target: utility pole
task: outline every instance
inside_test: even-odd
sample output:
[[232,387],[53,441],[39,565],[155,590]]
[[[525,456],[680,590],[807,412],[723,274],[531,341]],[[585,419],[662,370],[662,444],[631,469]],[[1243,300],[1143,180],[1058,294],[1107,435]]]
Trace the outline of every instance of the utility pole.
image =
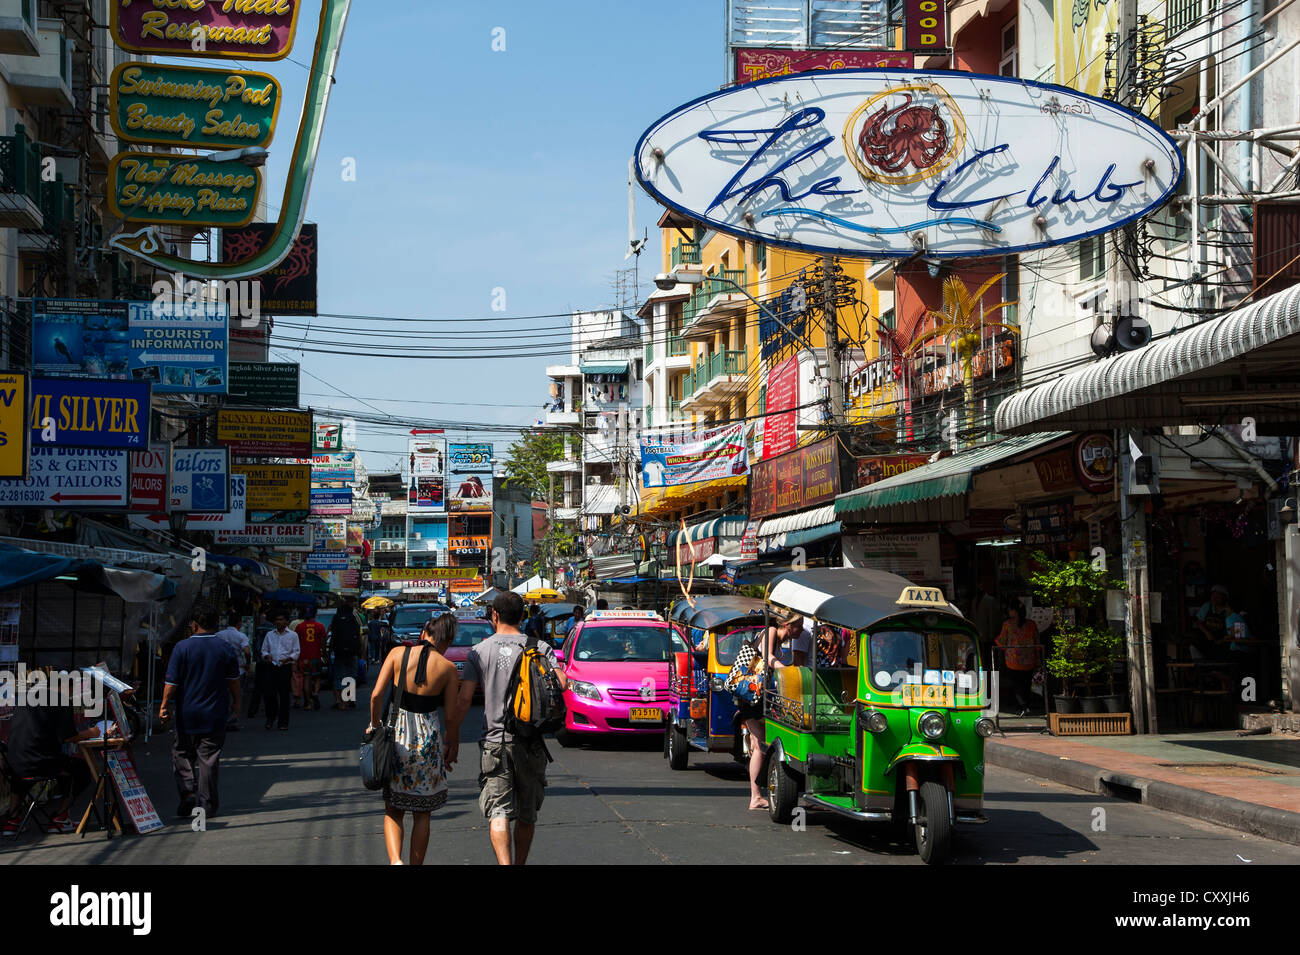
[[837,426],[844,424],[844,392],[838,331],[836,299],[836,287],[833,256],[825,254],[822,258],[823,284],[823,308],[826,326],[825,331],[826,338],[828,385],[832,425]]

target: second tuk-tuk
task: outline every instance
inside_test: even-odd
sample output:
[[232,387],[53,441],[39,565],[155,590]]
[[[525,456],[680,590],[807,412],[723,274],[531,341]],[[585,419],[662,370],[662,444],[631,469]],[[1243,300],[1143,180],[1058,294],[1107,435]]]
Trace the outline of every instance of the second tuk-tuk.
[[769,813],[774,822],[789,823],[797,805],[831,811],[864,821],[883,821],[910,828],[922,860],[931,864],[950,858],[954,823],[983,822],[984,741],[995,731],[994,721],[982,712],[988,708],[988,694],[979,661],[977,631],[936,588],[918,586],[895,574],[856,568],[826,568],[786,573],[770,583],[766,599],[771,610],[797,613],[839,647],[811,654],[808,666],[779,667],[768,673],[764,694]]
[[685,770],[690,750],[731,753],[735,759],[741,759],[740,731],[736,721],[737,708],[731,693],[722,686],[742,645],[762,637],[764,622],[764,604],[762,600],[737,596],[699,596],[690,601],[680,600],[668,615],[670,624],[693,651],[673,653],[669,675],[669,724],[666,730],[664,753],[672,770]]

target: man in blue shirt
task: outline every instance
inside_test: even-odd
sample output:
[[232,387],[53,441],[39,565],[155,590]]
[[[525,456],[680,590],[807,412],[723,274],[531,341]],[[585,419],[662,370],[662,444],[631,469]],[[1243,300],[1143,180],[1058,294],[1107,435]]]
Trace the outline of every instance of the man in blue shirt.
[[228,715],[239,708],[239,669],[237,656],[229,643],[216,636],[220,616],[212,611],[196,611],[190,623],[192,636],[178,643],[169,660],[159,715],[162,720],[168,719],[174,706],[173,768],[180,800],[176,816],[189,818],[196,804],[211,818],[217,814],[219,757],[225,740]]

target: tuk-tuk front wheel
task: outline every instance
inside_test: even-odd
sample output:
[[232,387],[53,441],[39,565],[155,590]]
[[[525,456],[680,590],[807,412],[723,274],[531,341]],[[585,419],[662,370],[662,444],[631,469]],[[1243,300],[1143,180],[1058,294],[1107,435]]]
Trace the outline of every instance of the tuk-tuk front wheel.
[[918,820],[914,827],[917,850],[925,864],[941,864],[949,860],[952,848],[952,827],[948,806],[948,795],[944,786],[936,781],[926,781],[921,784],[918,794]]
[[665,731],[665,746],[670,768],[678,771],[687,769],[689,751],[687,738],[685,730],[673,723]]
[[768,777],[767,782],[769,810],[769,815],[772,821],[779,824],[790,824],[798,800],[799,782],[797,774],[782,760],[774,753],[768,757]]

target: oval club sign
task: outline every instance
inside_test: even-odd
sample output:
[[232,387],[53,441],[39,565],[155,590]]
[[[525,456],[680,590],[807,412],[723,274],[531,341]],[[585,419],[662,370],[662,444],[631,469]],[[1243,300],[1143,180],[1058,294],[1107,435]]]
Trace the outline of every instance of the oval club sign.
[[868,69],[790,75],[739,86],[689,102],[658,121],[640,137],[635,156],[639,182],[657,201],[720,231],[786,248],[865,257],[906,257],[918,253],[935,258],[998,255],[1058,245],[1115,229],[1156,209],[1172,195],[1183,174],[1183,158],[1172,139],[1144,118],[1117,105],[1056,86],[981,74]]

